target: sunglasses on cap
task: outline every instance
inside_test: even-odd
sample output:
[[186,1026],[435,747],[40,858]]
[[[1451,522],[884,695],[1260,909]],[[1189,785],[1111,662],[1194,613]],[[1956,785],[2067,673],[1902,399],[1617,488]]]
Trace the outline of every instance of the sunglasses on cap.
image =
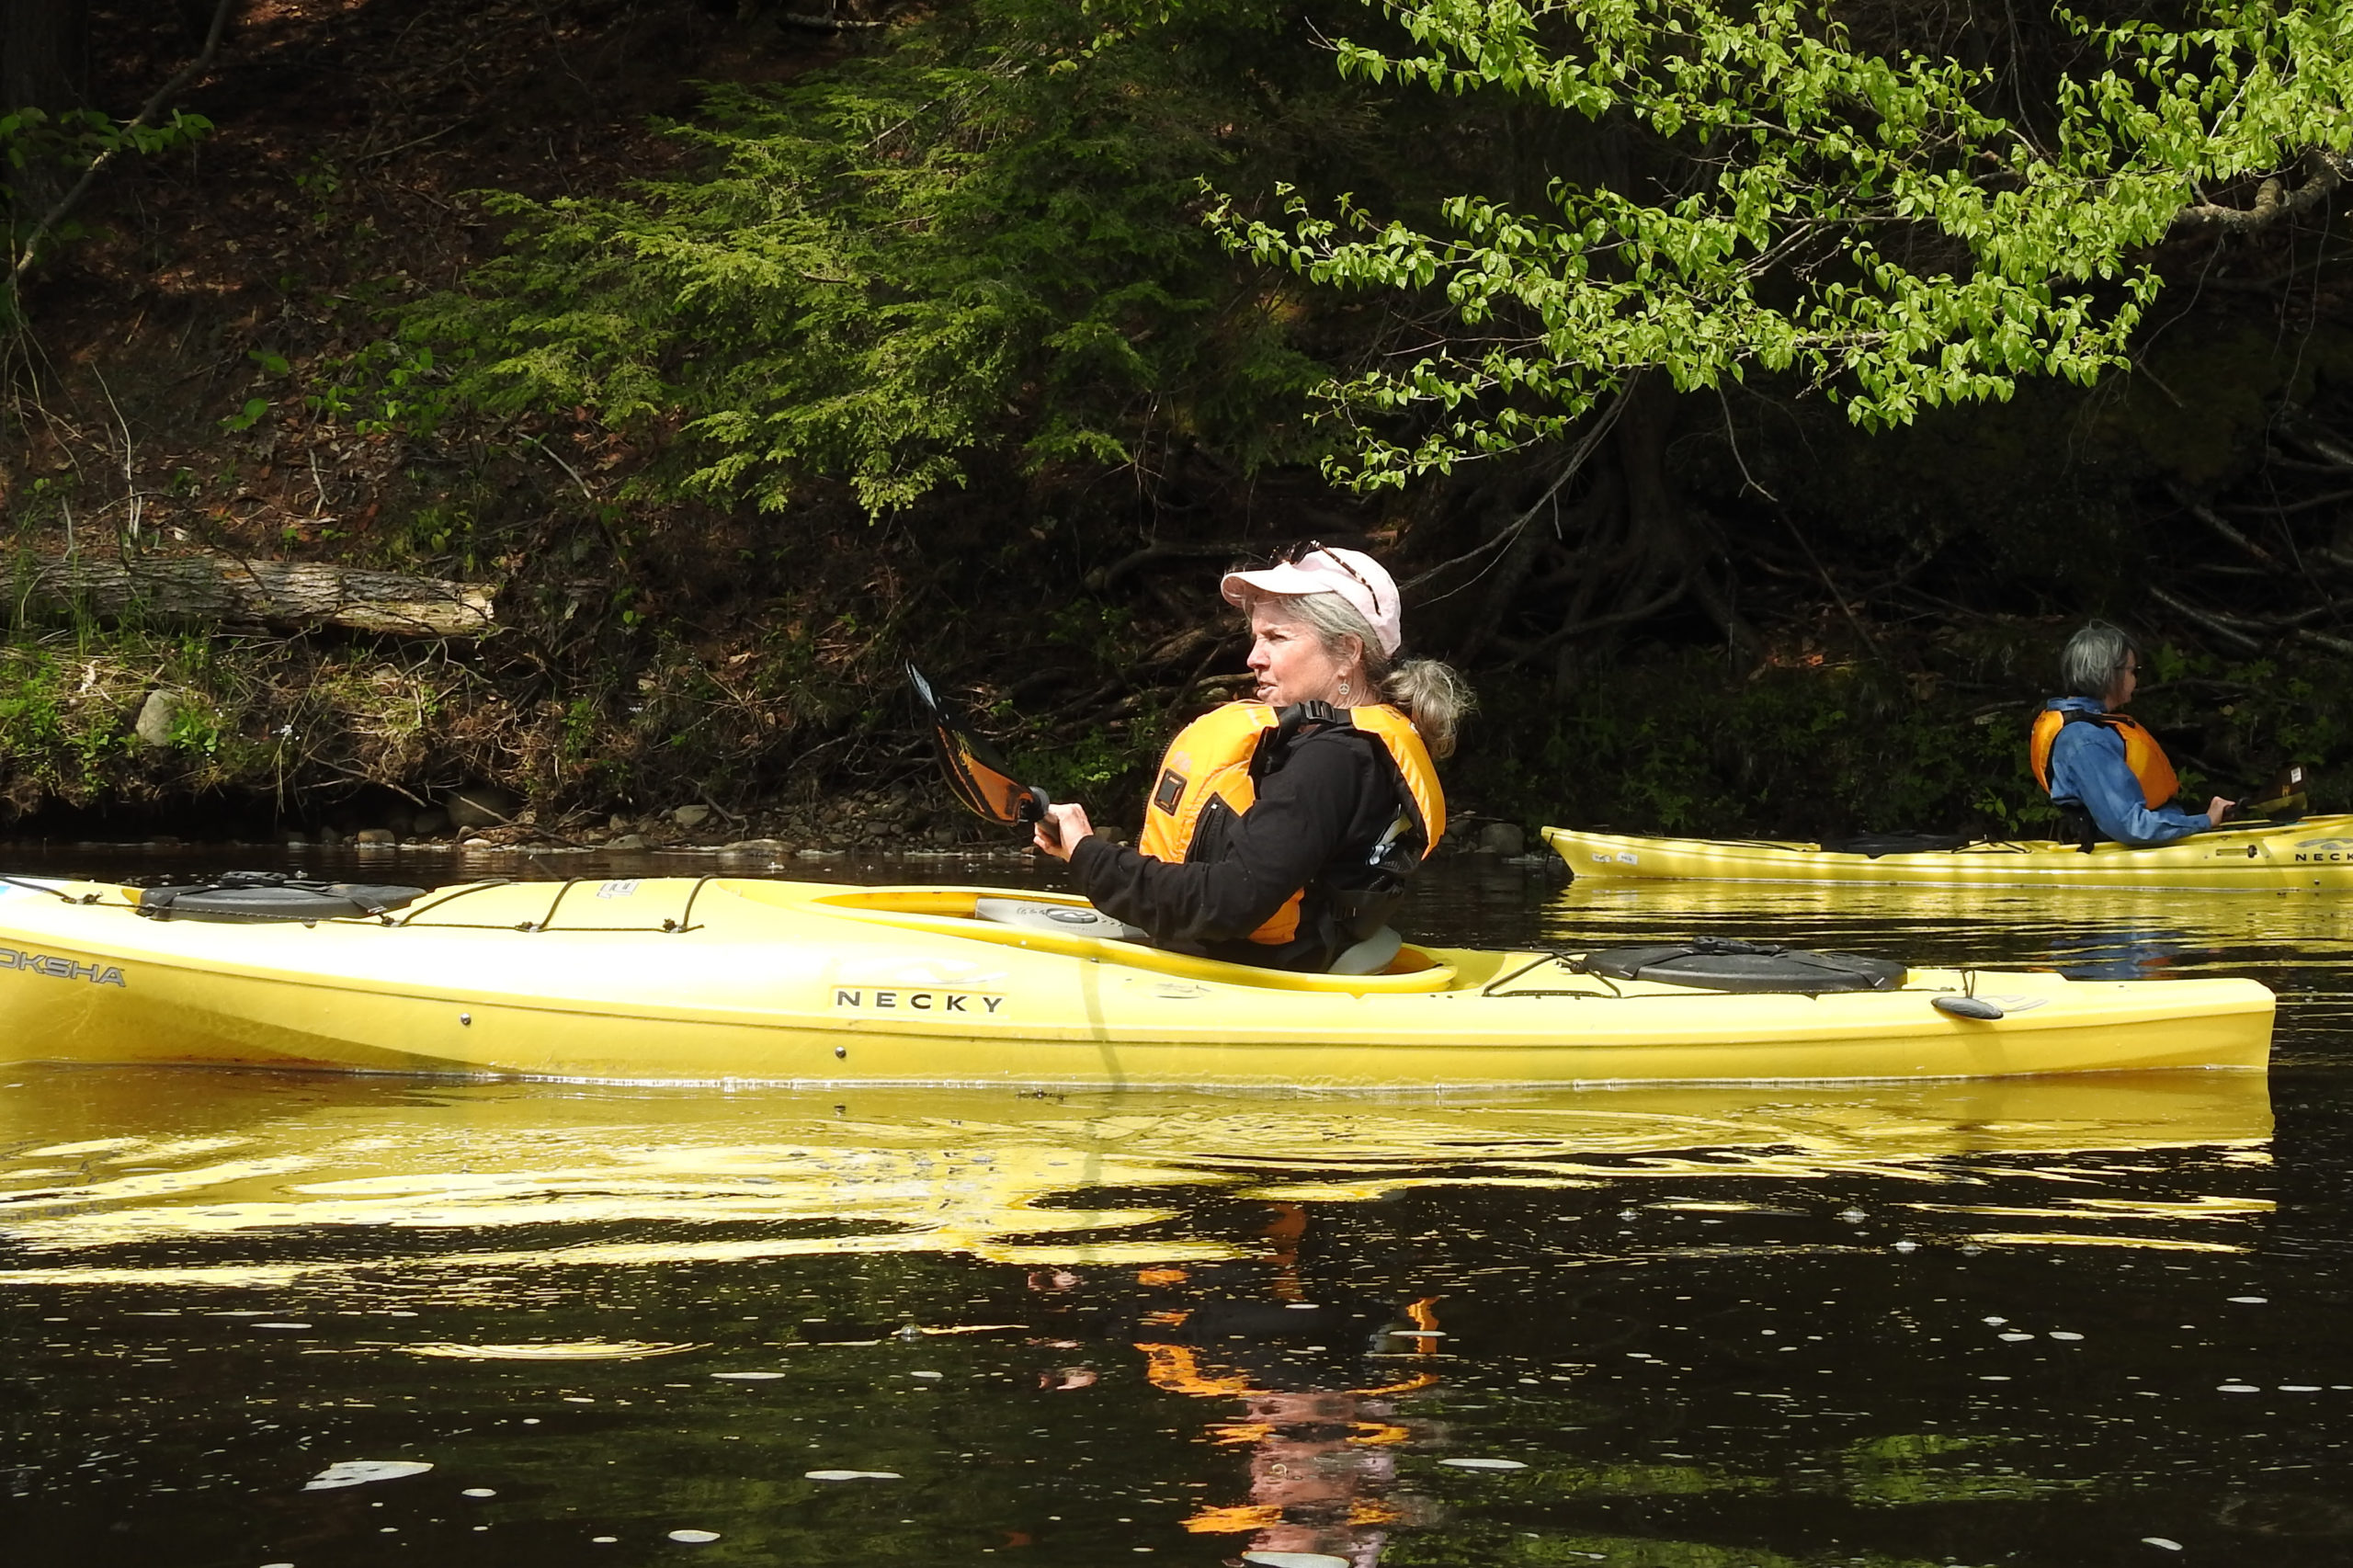
[[1294,565],[1309,555],[1320,554],[1364,588],[1371,599],[1376,613],[1381,613],[1382,593],[1332,547],[1316,539],[1306,539],[1278,548],[1256,558],[1247,558],[1237,569],[1279,565]]

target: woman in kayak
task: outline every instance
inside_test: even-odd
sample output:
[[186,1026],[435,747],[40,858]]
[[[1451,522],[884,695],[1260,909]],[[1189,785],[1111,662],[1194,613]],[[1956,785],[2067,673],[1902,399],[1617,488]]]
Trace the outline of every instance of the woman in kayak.
[[2168,759],[2150,732],[2118,711],[2131,699],[2137,685],[2138,651],[2127,633],[2097,620],[2072,636],[2062,655],[2062,677],[2070,695],[2051,699],[2030,731],[2030,759],[2037,778],[2063,812],[2086,816],[2099,835],[2130,846],[2145,847],[2167,843],[2222,824],[2236,803],[2216,795],[2201,815],[2169,805],[2179,786]]
[[1079,886],[1099,910],[1143,928],[1162,947],[1221,959],[1302,971],[1379,968],[1396,944],[1384,921],[1402,898],[1405,880],[1444,833],[1445,808],[1432,759],[1449,755],[1472,697],[1457,674],[1436,660],[1398,660],[1402,609],[1395,582],[1369,554],[1316,544],[1269,569],[1227,573],[1221,593],[1248,615],[1256,700],[1232,702],[1191,722],[1170,744],[1161,762],[1136,848],[1096,837],[1083,807],[1055,804],[1036,829],[1037,847],[1071,864]]

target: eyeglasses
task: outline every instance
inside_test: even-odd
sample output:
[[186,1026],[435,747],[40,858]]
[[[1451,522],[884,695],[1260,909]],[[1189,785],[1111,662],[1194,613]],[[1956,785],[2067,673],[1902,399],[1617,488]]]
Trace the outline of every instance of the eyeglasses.
[[1319,540],[1307,540],[1300,541],[1275,553],[1271,561],[1280,564],[1295,564],[1306,556],[1320,553],[1364,587],[1370,597],[1375,614],[1381,614],[1381,597],[1380,591],[1343,558]]

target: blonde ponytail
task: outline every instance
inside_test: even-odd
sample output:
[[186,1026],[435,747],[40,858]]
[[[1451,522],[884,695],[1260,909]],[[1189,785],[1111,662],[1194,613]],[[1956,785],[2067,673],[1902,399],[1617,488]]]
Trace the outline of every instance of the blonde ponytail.
[[1405,659],[1384,676],[1374,675],[1386,697],[1406,713],[1434,757],[1442,759],[1455,751],[1458,725],[1477,708],[1475,698],[1465,679],[1449,665],[1431,658]]

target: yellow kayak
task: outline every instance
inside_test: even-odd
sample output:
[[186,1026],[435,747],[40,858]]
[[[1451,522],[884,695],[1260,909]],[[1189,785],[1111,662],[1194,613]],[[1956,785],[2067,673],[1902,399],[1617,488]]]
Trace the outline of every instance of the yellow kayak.
[[335,916],[207,916],[194,896],[172,906],[154,891],[74,881],[0,881],[0,1061],[222,1063],[630,1082],[1418,1090],[1529,1085],[1942,1078],[2186,1067],[2262,1069],[2268,1060],[2275,999],[2250,980],[2072,981],[2052,973],[1882,969],[1873,989],[1734,990],[1656,980],[1672,962],[1613,970],[1606,956],[1403,947],[1381,973],[1304,975],[1197,960],[1090,931],[1102,918],[1077,899],[972,888],[873,887],[708,877],[463,884]]
[[2086,852],[2068,843],[2046,840],[1977,841],[1942,849],[1873,855],[1793,841],[1643,837],[1547,827],[1542,835],[1579,877],[1733,881],[1910,883],[1942,886],[2030,886],[2139,887],[2207,891],[2261,891],[2353,888],[2353,815],[2334,814],[2286,824],[2257,823],[2205,833],[2148,849],[2104,842]]

